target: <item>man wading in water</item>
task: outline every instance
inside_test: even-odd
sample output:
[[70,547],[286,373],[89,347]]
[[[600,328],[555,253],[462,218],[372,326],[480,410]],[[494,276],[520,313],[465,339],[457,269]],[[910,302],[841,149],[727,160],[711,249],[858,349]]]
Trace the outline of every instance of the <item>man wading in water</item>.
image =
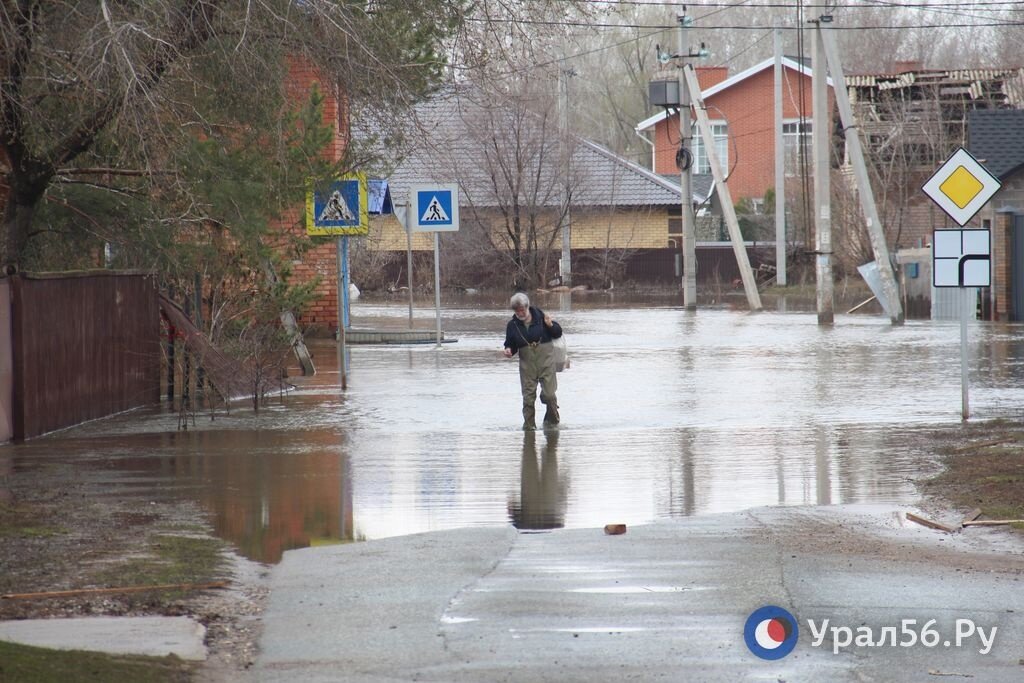
[[557,425],[559,421],[558,405],[556,396],[557,386],[554,351],[551,341],[562,336],[562,330],[559,324],[539,309],[531,306],[527,294],[519,292],[511,297],[510,302],[514,315],[507,325],[503,356],[510,359],[514,354],[519,353],[519,371],[523,401],[524,430],[536,430],[535,407],[537,384],[541,385],[540,400],[547,406],[544,418],[545,427]]

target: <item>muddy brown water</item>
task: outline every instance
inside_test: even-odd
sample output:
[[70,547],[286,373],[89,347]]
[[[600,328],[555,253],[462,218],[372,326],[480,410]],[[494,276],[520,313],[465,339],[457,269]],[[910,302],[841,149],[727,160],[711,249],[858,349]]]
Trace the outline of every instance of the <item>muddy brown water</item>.
[[[294,380],[298,389],[256,414],[243,402],[214,420],[200,411],[195,426],[179,432],[177,414],[165,405],[135,411],[0,449],[0,472],[42,468],[55,461],[75,463],[85,477],[100,478],[125,498],[197,502],[209,515],[215,531],[250,559],[275,563],[286,549],[465,526],[514,524],[522,528],[584,527],[738,510],[755,506],[854,503],[904,504],[918,499],[913,479],[937,470],[924,433],[960,424],[959,325],[916,320],[895,328],[882,317],[838,315],[834,327],[819,327],[812,312],[751,314],[711,308],[692,313],[657,302],[574,301],[568,309],[554,297],[537,301],[566,327],[573,367],[558,376],[563,423],[557,432],[522,433],[516,362],[500,358],[506,310],[467,298],[445,307],[442,326],[453,345],[351,346],[348,391],[340,391],[334,345],[327,341],[312,342],[318,375]],[[1019,417],[1024,393],[1024,325],[971,324],[971,405],[974,420]],[[352,314],[355,327],[403,327],[408,321],[405,303],[355,303]],[[433,310],[416,309],[416,324],[432,327]]]

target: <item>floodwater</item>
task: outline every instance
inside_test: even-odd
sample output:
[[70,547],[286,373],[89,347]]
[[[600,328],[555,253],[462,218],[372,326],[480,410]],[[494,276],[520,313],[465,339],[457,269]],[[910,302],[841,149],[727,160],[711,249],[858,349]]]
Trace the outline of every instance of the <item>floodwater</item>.
[[[294,380],[298,389],[256,414],[244,402],[212,419],[201,411],[189,431],[178,431],[178,414],[165,406],[130,412],[0,450],[0,472],[43,467],[54,459],[80,465],[84,476],[103,476],[119,494],[144,500],[181,500],[205,509],[216,532],[250,559],[276,563],[285,549],[474,525],[513,525],[529,529],[627,524],[770,505],[913,502],[918,497],[911,478],[936,470],[923,433],[960,424],[959,324],[913,321],[895,328],[883,317],[837,315],[834,327],[818,327],[814,312],[752,314],[722,309],[681,310],[680,306],[573,301],[569,311],[553,296],[536,302],[559,319],[567,331],[572,367],[557,377],[563,425],[556,431],[523,434],[516,360],[503,360],[500,351],[507,310],[465,299],[444,309],[443,326],[450,345],[351,346],[348,389],[341,392],[333,342],[312,342],[318,375]],[[1024,396],[1024,326],[975,322],[970,327],[972,419],[1018,418]],[[407,305],[355,303],[351,312],[354,327],[401,327],[407,324]],[[417,325],[432,326],[433,309],[416,310]]]

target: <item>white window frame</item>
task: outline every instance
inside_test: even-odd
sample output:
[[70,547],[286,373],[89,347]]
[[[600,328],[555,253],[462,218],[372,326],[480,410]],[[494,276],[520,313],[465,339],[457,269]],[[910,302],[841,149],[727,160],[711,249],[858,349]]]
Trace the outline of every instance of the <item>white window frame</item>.
[[[716,150],[723,175],[727,175],[729,170],[729,139],[728,126],[726,120],[710,120],[709,122],[715,141]],[[693,134],[692,146],[693,158],[693,173],[711,175],[710,162],[704,151],[703,138],[695,121],[692,126]]]
[[[799,129],[801,122],[800,118],[783,119],[783,131],[782,135],[784,162],[784,174],[788,177],[796,176],[800,174],[799,159],[800,140],[801,136],[806,137],[808,141],[808,157],[810,153],[810,138],[813,129],[811,119],[804,117],[803,122],[803,133]],[[785,131],[788,126],[793,126],[792,132]],[[809,157],[806,163],[811,164]]]

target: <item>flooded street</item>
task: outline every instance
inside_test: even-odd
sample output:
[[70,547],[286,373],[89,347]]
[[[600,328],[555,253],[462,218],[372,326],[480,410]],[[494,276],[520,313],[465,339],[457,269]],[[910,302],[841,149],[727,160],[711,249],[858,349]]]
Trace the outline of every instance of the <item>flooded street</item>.
[[[814,313],[746,313],[711,308],[688,314],[677,306],[625,305],[573,301],[572,311],[560,312],[557,297],[534,302],[555,316],[567,332],[572,368],[559,375],[560,430],[523,434],[516,361],[500,357],[507,310],[467,302],[444,309],[443,325],[449,345],[351,346],[349,390],[341,393],[333,342],[313,341],[316,377],[293,379],[298,389],[256,414],[243,402],[213,419],[199,411],[194,428],[178,431],[178,414],[165,407],[136,411],[0,449],[0,472],[44,468],[54,462],[79,462],[83,476],[103,480],[119,494],[139,500],[183,500],[207,510],[216,532],[250,559],[276,563],[286,549],[468,526],[587,527],[618,521],[630,524],[768,505],[863,503],[904,504],[918,497],[911,479],[938,469],[920,436],[927,430],[960,424],[959,325],[916,320],[895,328],[884,317],[838,316],[834,328],[819,328]],[[1024,327],[979,322],[971,327],[971,406],[973,420],[1019,416],[1024,394]],[[355,328],[403,327],[408,322],[405,304],[355,304],[351,314]],[[418,325],[432,326],[433,310],[416,310]]]

